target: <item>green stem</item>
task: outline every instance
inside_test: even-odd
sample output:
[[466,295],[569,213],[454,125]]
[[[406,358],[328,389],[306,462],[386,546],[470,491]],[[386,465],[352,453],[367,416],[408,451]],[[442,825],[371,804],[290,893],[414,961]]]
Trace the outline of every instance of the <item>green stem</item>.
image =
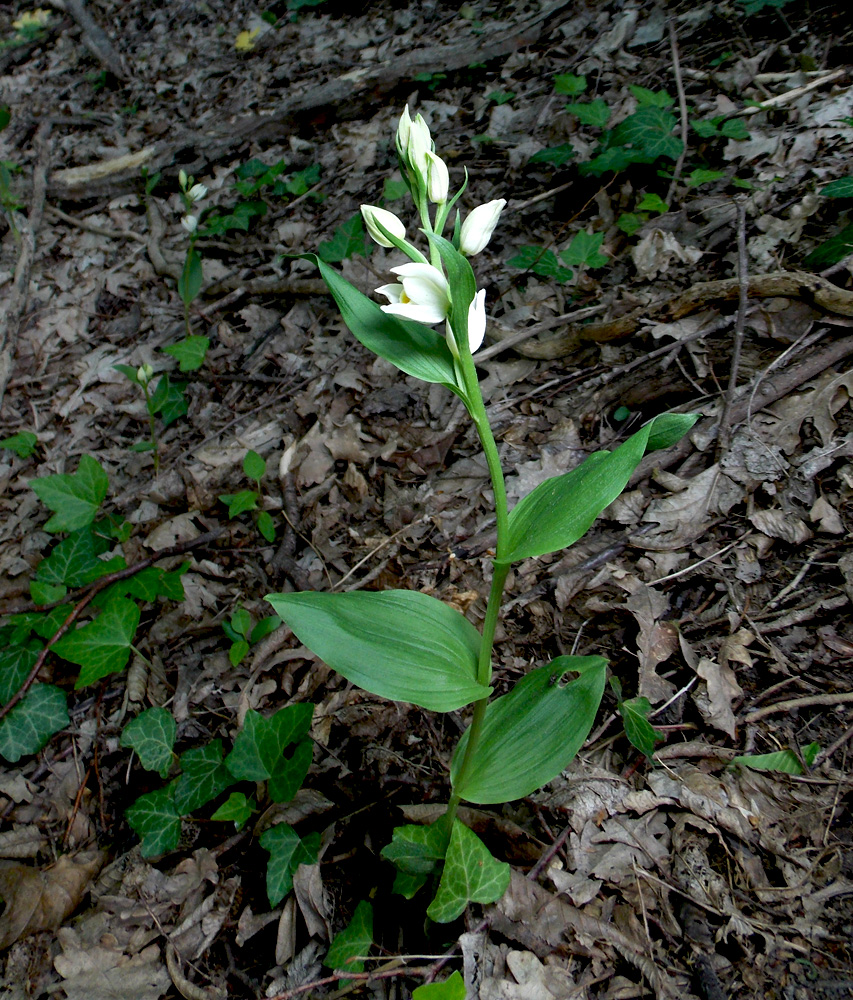
[[[477,429],[488,465],[494,493],[497,528],[497,544],[491,584],[484,621],[477,670],[477,682],[485,686],[490,684],[492,670],[491,664],[494,638],[499,617],[502,595],[511,564],[503,558],[508,544],[508,508],[504,478],[497,447],[487,416],[473,360],[469,351],[462,349],[459,359],[470,413]],[[489,697],[475,702],[467,743],[455,782],[456,787],[464,787],[465,778],[473,765],[479,745]],[[461,798],[455,791],[449,800],[447,812],[450,823],[454,821]]]
[[148,414],[150,439],[153,447],[153,455],[154,459],[155,475],[159,473],[160,460],[159,443],[156,434],[156,427],[154,414],[151,409],[151,399],[146,382],[140,381],[144,395]]

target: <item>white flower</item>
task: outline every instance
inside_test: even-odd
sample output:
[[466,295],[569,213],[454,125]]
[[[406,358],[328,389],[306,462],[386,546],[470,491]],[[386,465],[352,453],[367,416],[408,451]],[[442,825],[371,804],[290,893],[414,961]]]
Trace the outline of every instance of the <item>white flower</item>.
[[[468,331],[469,348],[472,355],[482,344],[486,328],[485,289],[481,289],[476,294],[469,306],[467,323]],[[453,331],[448,320],[446,327],[446,338],[451,351],[458,358],[458,350]]]
[[193,234],[196,232],[198,224],[198,218],[190,213],[181,217],[181,224],[188,233]]
[[384,247],[391,247],[395,246],[381,232],[376,224],[378,222],[389,232],[400,240],[404,240],[406,235],[405,225],[394,213],[378,207],[369,205],[361,205],[361,212],[369,234],[375,242]]
[[383,312],[430,326],[446,319],[450,307],[449,288],[445,276],[436,268],[429,264],[411,262],[391,269],[394,274],[400,275],[399,282],[380,286],[375,291],[389,299],[390,304],[382,307]]
[[193,202],[197,202],[204,198],[208,192],[207,186],[197,183],[187,192],[187,197]]
[[435,204],[444,204],[447,200],[449,188],[449,175],[447,166],[442,159],[432,152],[427,152],[428,172],[428,183],[427,187],[429,199]]
[[180,168],[178,177],[180,186],[183,191],[185,191],[187,186],[188,180],[186,172]]
[[502,210],[506,204],[506,199],[498,199],[477,207],[470,212],[461,226],[459,251],[466,256],[472,256],[480,252],[488,243],[496,226]]
[[406,151],[411,130],[412,121],[409,111],[408,104],[406,104],[398,125],[397,134],[397,142],[400,149]]
[[420,112],[411,123],[406,148],[406,154],[410,166],[421,178],[425,187],[428,169],[428,161],[427,154],[432,152],[433,145],[429,128]]

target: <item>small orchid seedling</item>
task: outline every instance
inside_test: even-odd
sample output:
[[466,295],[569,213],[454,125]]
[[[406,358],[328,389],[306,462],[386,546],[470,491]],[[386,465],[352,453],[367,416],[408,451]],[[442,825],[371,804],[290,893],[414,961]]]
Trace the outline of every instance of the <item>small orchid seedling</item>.
[[195,249],[195,244],[198,237],[198,216],[195,212],[197,203],[204,199],[208,192],[206,185],[194,182],[194,178],[188,177],[184,170],[180,170],[178,178],[184,210],[184,214],[181,219],[181,224],[191,238],[181,275],[178,281],[178,292],[184,304],[185,329],[187,337],[191,336],[189,313],[190,306],[201,290],[203,279],[203,271],[201,257]]
[[479,289],[469,258],[486,248],[507,201],[502,198],[474,208],[444,236],[450,215],[468,182],[449,198],[449,170],[436,152],[429,128],[419,113],[413,120],[406,107],[396,132],[396,153],[419,219],[424,251],[411,242],[406,224],[392,212],[365,204],[361,210],[369,234],[382,247],[397,249],[408,260],[389,269],[396,279],[375,289],[386,304],[375,303],[314,254],[301,255],[317,265],[350,331],[366,347],[408,375],[444,386],[464,403],[482,445],[493,487],[497,540],[481,632],[458,611],[434,597],[410,590],[331,593],[304,592],[269,595],[266,599],[304,645],[351,682],[376,695],[440,713],[473,708],[450,765],[450,797],[444,817],[429,826],[400,826],[381,853],[397,867],[395,890],[410,899],[427,882],[437,888],[426,914],[437,922],[458,918],[469,902],[490,903],[500,898],[509,885],[510,866],[493,858],[478,837],[457,818],[459,803],[494,804],[522,798],[558,776],[575,756],[590,733],[604,690],[607,661],[601,656],[562,656],[532,669],[506,693],[494,698],[492,651],[505,583],[513,563],[561,550],[581,538],[598,515],[622,492],[644,453],[673,445],[696,421],[692,415],[669,414],[656,417],[611,452],[597,451],[572,471],[544,481],[509,510],[499,452],[487,416],[473,356],[482,343],[488,322],[485,289]]

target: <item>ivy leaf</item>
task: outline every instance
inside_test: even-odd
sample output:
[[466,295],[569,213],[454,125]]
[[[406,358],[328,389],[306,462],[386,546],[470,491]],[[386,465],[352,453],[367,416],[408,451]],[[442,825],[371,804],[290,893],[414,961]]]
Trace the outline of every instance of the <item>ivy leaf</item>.
[[73,632],[65,635],[54,645],[53,650],[60,657],[82,667],[75,688],[79,689],[95,682],[111,673],[124,669],[129,658],[131,646],[140,618],[140,609],[133,601],[119,597],[110,600],[96,619]]
[[575,155],[575,151],[571,144],[565,143],[558,146],[545,148],[532,155],[527,163],[549,163],[557,167],[562,166],[571,160]]
[[519,247],[518,253],[506,263],[511,267],[531,271],[539,276],[553,278],[559,283],[563,283],[573,278],[573,272],[560,265],[553,251],[530,245]]
[[436,871],[446,855],[450,837],[450,829],[445,816],[427,826],[411,825],[394,828],[391,844],[385,846],[380,853],[399,870],[392,890],[410,900],[432,874]]
[[43,748],[51,737],[69,724],[66,695],[63,691],[52,685],[36,684],[18,704],[14,706],[0,722],[0,754],[12,763],[16,763],[22,756],[34,754]]
[[29,485],[44,504],[55,513],[45,526],[45,530],[52,532],[72,531],[84,527],[93,521],[108,491],[109,480],[101,465],[92,457],[85,455],[80,460],[76,473],[52,475],[29,481]]
[[629,84],[628,88],[633,95],[637,99],[639,107],[653,107],[666,108],[672,106],[675,99],[664,90],[655,92],[643,87],[637,85]]
[[805,262],[809,267],[820,268],[831,266],[841,261],[853,251],[853,224],[846,226],[839,232],[828,239],[805,257]]
[[167,853],[176,849],[180,843],[181,825],[181,818],[176,810],[172,796],[173,792],[173,785],[141,795],[125,812],[128,822],[141,839],[141,856],[148,858]]
[[358,956],[364,956],[373,944],[373,909],[369,902],[363,900],[358,903],[351,920],[347,927],[336,935],[330,945],[323,963],[327,968],[360,973],[364,971],[364,961],[354,960]]
[[313,864],[317,861],[320,843],[320,837],[318,833],[311,834],[302,840],[294,829],[286,824],[277,824],[265,832],[260,839],[261,846],[271,854],[268,861],[266,882],[268,898],[271,908],[276,907],[292,888],[294,873],[300,864]]
[[373,251],[365,230],[361,213],[357,212],[345,222],[335,230],[331,240],[320,243],[317,249],[317,255],[324,263],[336,263],[352,257],[356,255],[367,256]]
[[33,667],[43,647],[37,640],[31,640],[20,643],[11,643],[4,634],[0,646],[0,704],[6,704],[20,689]]
[[465,1000],[467,993],[464,980],[458,971],[454,971],[444,982],[435,982],[421,985],[412,992],[412,1000]]
[[158,567],[147,567],[125,580],[118,581],[107,589],[107,598],[129,595],[143,601],[152,602],[161,597],[169,600],[182,601],[185,596],[182,578],[189,568],[190,563],[184,563],[174,571],[166,571]]
[[720,127],[720,134],[725,137],[736,140],[747,140],[751,138],[751,134],[748,130],[743,120],[739,118],[734,118],[723,121]]
[[622,146],[629,145],[653,159],[664,156],[676,161],[684,147],[683,141],[672,134],[676,124],[676,117],[659,107],[643,107],[629,116],[615,127],[611,135],[611,143]]
[[179,814],[186,815],[194,811],[220,795],[224,790],[234,783],[234,778],[223,761],[223,749],[221,740],[217,739],[208,744],[188,750],[181,755],[180,760],[182,773],[175,786],[174,793],[174,805]]
[[121,746],[135,750],[144,769],[158,772],[163,779],[167,778],[174,757],[173,748],[176,735],[176,722],[171,713],[162,707],[153,707],[143,711],[123,728],[120,742]]
[[243,725],[225,762],[232,775],[239,780],[266,781],[276,774],[284,751],[290,744],[301,741],[307,736],[313,714],[313,704],[299,703],[281,709],[268,719],[253,709],[247,711]]
[[455,820],[453,826],[443,871],[437,894],[427,910],[427,916],[439,923],[450,922],[462,914],[469,902],[490,903],[497,901],[504,893],[509,885],[511,872],[509,864],[495,860],[480,839],[459,820]]
[[574,115],[585,125],[602,128],[606,125],[610,117],[610,108],[604,100],[599,98],[590,102],[580,103],[567,103],[564,110]]
[[701,168],[695,168],[689,175],[687,179],[688,186],[695,187],[718,180],[726,176],[726,171]]
[[560,258],[566,265],[584,267],[590,270],[598,269],[606,265],[610,259],[608,255],[600,252],[600,247],[604,237],[604,233],[590,234],[585,231],[580,231],[573,238],[567,249],[560,252]]
[[658,195],[654,193],[646,193],[637,206],[637,211],[649,211],[659,213],[666,213],[669,209],[668,204]]
[[304,781],[313,758],[313,740],[306,738],[298,743],[290,757],[282,755],[273,770],[268,782],[268,791],[271,799],[275,802],[287,802],[292,800]]
[[164,426],[168,426],[188,412],[188,406],[184,393],[185,383],[171,382],[168,374],[164,374],[159,380],[156,388],[150,397],[149,408],[152,414],[159,413]]
[[25,459],[31,456],[37,447],[37,437],[33,432],[19,432],[7,438],[0,440],[0,448],[4,448],[12,451],[20,458]]
[[199,369],[204,362],[207,351],[210,345],[209,337],[198,335],[192,335],[174,344],[164,347],[163,351],[179,361],[179,370],[183,373]]
[[556,93],[571,96],[576,96],[584,92],[587,88],[587,80],[586,76],[569,74],[554,75],[554,88]]
[[120,556],[104,561],[98,557],[108,548],[108,541],[102,536],[93,534],[91,524],[70,533],[66,538],[59,542],[37,568],[35,579],[41,583],[71,587],[82,586],[114,571],[125,567],[125,560]]
[[211,819],[215,821],[229,821],[234,822],[235,828],[240,831],[257,807],[256,802],[241,792],[232,792],[229,797],[212,815]]

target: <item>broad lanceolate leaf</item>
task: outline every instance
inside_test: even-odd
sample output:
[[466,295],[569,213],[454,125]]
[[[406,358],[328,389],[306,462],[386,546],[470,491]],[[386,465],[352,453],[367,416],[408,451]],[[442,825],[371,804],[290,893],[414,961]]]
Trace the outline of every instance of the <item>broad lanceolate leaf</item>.
[[375,694],[393,700],[408,702],[435,711],[451,711],[488,696],[490,690],[475,681],[480,633],[461,614],[434,598],[414,591],[392,590],[379,592],[319,593],[309,592],[269,595],[265,598],[301,641],[346,679]]
[[176,722],[169,710],[159,707],[153,707],[143,711],[124,727],[121,736],[121,746],[133,749],[138,755],[142,766],[147,770],[157,771],[164,780],[168,775],[174,757],[173,748],[176,735]]
[[823,196],[831,198],[853,198],[853,176],[847,176],[834,181],[822,187],[819,192]]
[[[797,775],[803,774],[804,770],[799,758],[792,750],[787,749],[766,754],[750,755],[744,755],[733,758],[732,763],[744,765],[753,769],[772,771]],[[802,761],[810,767],[820,749],[819,743],[813,742],[802,749]]]
[[182,815],[188,815],[215,798],[234,783],[234,778],[224,762],[222,742],[217,739],[208,744],[185,751],[180,757],[181,775],[174,787],[174,802],[177,812]]
[[293,828],[286,824],[279,824],[272,827],[261,836],[260,843],[270,854],[267,869],[266,885],[270,906],[275,907],[285,897],[292,887],[294,873],[300,864],[314,864],[317,860],[320,842],[319,834],[313,833],[302,840]]
[[180,278],[178,280],[178,291],[182,301],[188,307],[200,292],[203,280],[203,269],[200,255],[192,248],[187,254]]
[[595,519],[624,489],[645,452],[669,446],[683,436],[697,419],[694,415],[668,414],[657,417],[612,452],[603,451],[592,454],[578,467],[562,475],[548,479],[520,501],[509,514],[509,551],[506,561],[511,562],[560,550],[573,544],[584,535]]
[[63,636],[53,647],[53,652],[64,659],[79,665],[81,669],[75,688],[79,689],[125,667],[130,655],[130,649],[140,618],[140,608],[132,601],[122,597],[117,597],[109,600],[97,618],[84,626]]
[[458,971],[454,971],[444,982],[435,982],[422,985],[416,988],[412,994],[412,1000],[465,1000],[467,993],[464,980]]
[[[531,671],[508,694],[494,700],[487,708],[479,746],[472,766],[459,787],[459,772],[469,733],[463,734],[453,758],[451,776],[455,791],[464,799],[477,803],[499,803],[523,797],[557,777],[571,762],[590,732],[603,694],[607,661],[601,657],[560,656],[549,664]],[[566,671],[576,671],[579,676],[565,684],[563,680]]]
[[141,852],[144,858],[152,857],[175,850],[180,842],[181,826],[181,819],[175,807],[172,795],[174,786],[170,786],[147,793],[138,798],[126,812],[126,816],[131,826],[141,839]]
[[107,493],[109,482],[106,474],[95,458],[85,455],[80,460],[76,473],[52,475],[29,481],[29,485],[45,505],[55,513],[45,526],[46,531],[56,532],[77,530],[91,523]]
[[481,840],[459,820],[455,820],[453,826],[443,871],[437,894],[427,910],[427,916],[439,923],[450,922],[462,914],[469,902],[490,903],[499,899],[507,889],[510,879],[510,866],[493,858]]
[[55,733],[66,727],[69,722],[66,694],[54,685],[37,684],[33,686],[27,694],[0,722],[0,754],[12,763],[16,763],[21,757],[37,753]]
[[369,902],[362,900],[358,904],[350,922],[344,930],[337,934],[331,943],[323,963],[327,968],[355,972],[364,972],[364,961],[354,960],[356,956],[365,956],[373,943],[373,909]]
[[428,382],[442,384],[458,394],[462,391],[456,377],[453,357],[443,335],[419,323],[401,320],[382,311],[380,307],[343,278],[316,255],[307,254],[301,256],[314,262],[318,267],[337,304],[344,322],[353,334],[363,345],[407,374]]
[[233,749],[226,759],[226,765],[233,776],[239,780],[266,781],[279,772],[284,751],[291,744],[300,742],[307,736],[313,713],[313,705],[304,703],[284,707],[268,719],[253,709],[247,710],[242,729],[235,741]]

